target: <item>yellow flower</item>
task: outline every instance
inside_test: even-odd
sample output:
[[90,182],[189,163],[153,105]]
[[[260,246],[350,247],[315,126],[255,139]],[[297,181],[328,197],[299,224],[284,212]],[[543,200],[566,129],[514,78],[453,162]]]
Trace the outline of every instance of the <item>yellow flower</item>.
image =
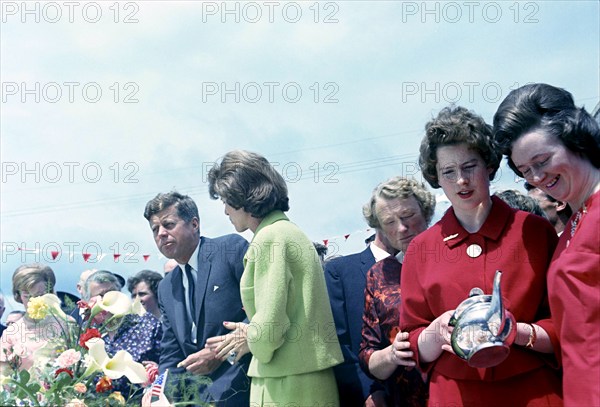
[[63,319],[66,319],[66,315],[61,308],[61,300],[54,294],[48,293],[41,296],[31,298],[28,303],[27,313],[31,319],[40,320],[46,318],[50,314],[57,316]]
[[44,301],[42,297],[34,297],[29,300],[27,308],[27,313],[29,317],[36,320],[40,320],[46,318],[49,312],[49,307]]
[[125,398],[122,396],[120,392],[116,391],[110,395],[108,396],[107,405],[112,405],[114,404],[109,401],[114,401],[119,404],[117,405],[125,406],[126,404]]
[[114,357],[110,358],[106,352],[105,348],[105,344],[103,340],[99,338],[92,338],[85,343],[89,350],[88,357],[89,365],[83,377],[86,377],[97,371],[102,371],[108,377],[114,380],[126,376],[131,383],[142,383],[146,381],[147,377],[145,367],[140,363],[135,362],[132,357],[127,351],[121,350],[117,351]]
[[9,376],[0,375],[0,386],[8,384],[11,382],[11,377]]

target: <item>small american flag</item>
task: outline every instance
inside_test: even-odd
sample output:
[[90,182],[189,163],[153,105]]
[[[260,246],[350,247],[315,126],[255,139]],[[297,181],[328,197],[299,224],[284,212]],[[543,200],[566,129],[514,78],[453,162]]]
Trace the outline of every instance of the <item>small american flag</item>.
[[152,385],[151,390],[152,396],[155,396],[160,397],[162,393],[163,394],[166,381],[168,373],[168,369],[166,369],[164,373],[161,374],[157,377]]

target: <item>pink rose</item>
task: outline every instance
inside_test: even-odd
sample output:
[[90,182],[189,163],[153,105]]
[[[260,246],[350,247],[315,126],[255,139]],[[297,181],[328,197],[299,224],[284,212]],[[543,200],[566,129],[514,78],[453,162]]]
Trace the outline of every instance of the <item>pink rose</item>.
[[87,390],[87,388],[85,384],[80,382],[74,385],[74,390],[79,393],[82,394],[86,392]]
[[66,368],[72,366],[76,363],[80,361],[81,357],[81,353],[72,349],[68,349],[60,355],[57,359],[58,366],[61,368]]
[[84,400],[77,399],[73,399],[68,402],[65,407],[87,407],[87,406],[84,401]]

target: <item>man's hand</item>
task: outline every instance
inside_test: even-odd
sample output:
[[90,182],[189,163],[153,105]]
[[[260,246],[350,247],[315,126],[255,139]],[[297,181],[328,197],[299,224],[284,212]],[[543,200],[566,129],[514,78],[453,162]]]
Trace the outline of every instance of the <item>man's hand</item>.
[[214,356],[216,355],[208,348],[203,348],[203,349],[190,355],[176,366],[179,367],[184,367],[187,372],[198,375],[206,375],[211,373],[221,365],[222,361]]

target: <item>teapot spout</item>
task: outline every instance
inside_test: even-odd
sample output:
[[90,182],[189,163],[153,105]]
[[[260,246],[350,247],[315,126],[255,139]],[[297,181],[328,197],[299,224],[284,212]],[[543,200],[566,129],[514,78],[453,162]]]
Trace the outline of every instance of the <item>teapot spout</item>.
[[502,273],[497,269],[494,279],[492,296],[489,309],[486,315],[487,324],[490,331],[494,336],[498,336],[503,331],[506,318],[502,299],[500,283]]

